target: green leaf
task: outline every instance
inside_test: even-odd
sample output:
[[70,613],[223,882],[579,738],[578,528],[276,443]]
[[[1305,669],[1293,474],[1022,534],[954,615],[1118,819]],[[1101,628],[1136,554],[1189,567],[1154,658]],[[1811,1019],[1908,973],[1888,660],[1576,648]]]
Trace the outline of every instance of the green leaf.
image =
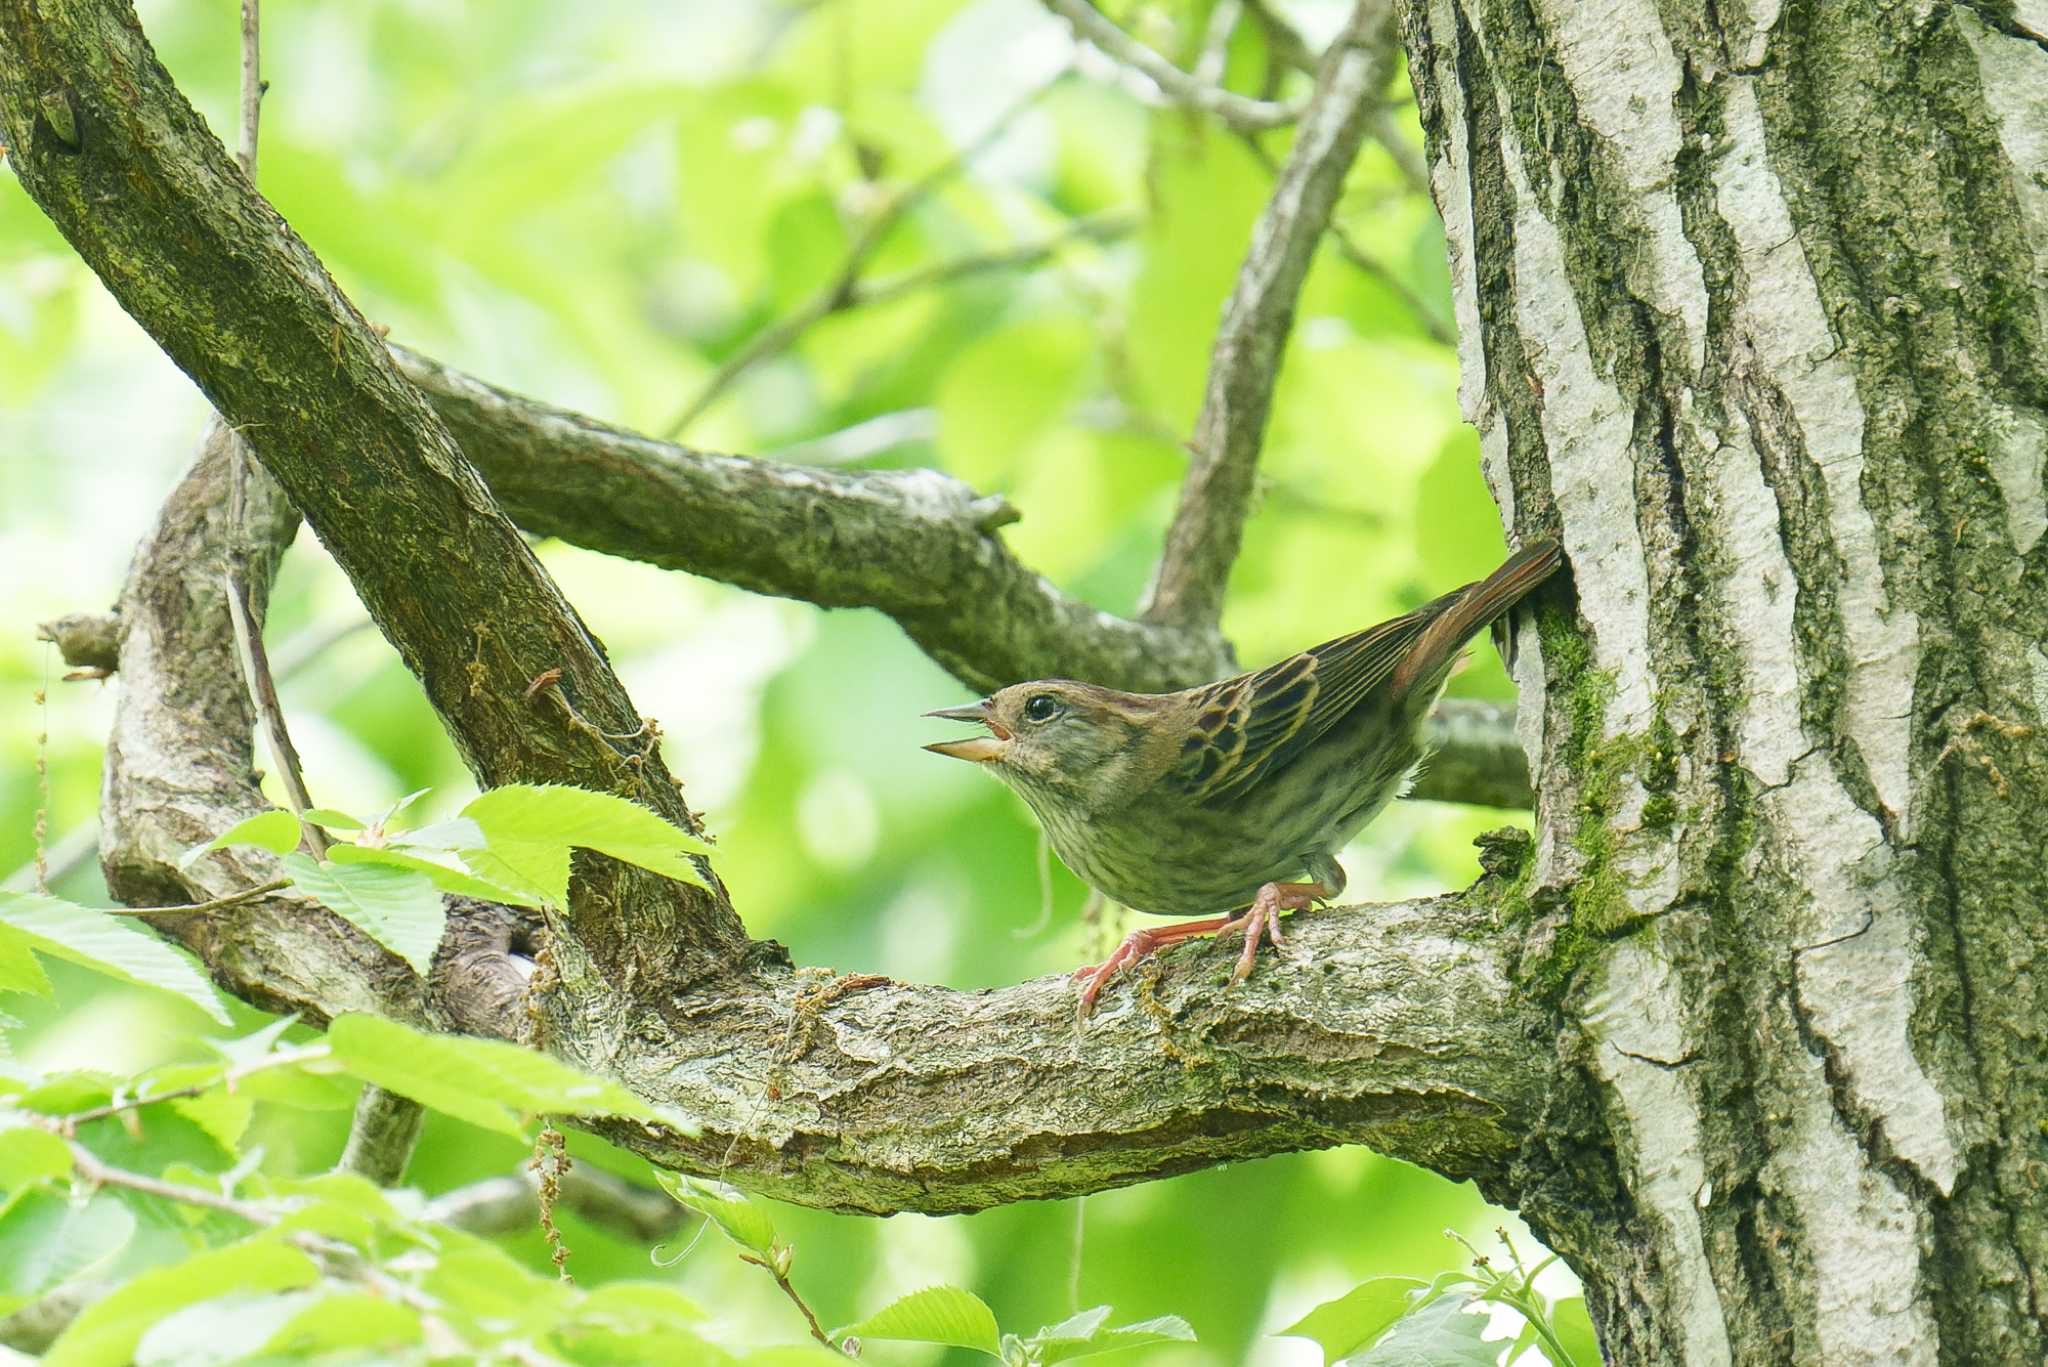
[[771,1216],[764,1207],[743,1192],[729,1186],[655,1168],[652,1173],[659,1186],[676,1201],[707,1218],[732,1242],[765,1258],[772,1257],[776,1244],[776,1233]]
[[704,886],[704,879],[690,857],[713,852],[706,842],[685,832],[644,806],[614,795],[567,786],[513,784],[490,789],[466,805],[460,814],[476,822],[485,834],[488,849],[513,863],[524,862],[507,852],[515,847],[588,848],[682,881]]
[[836,1343],[848,1337],[932,1343],[971,1349],[999,1358],[1000,1352],[998,1327],[992,1311],[980,1298],[965,1290],[950,1286],[938,1286],[908,1294],[867,1318],[833,1331],[831,1337]]
[[[32,1125],[20,1124],[0,1129],[0,1192],[14,1193],[45,1179],[66,1176],[72,1169],[72,1154],[65,1141],[53,1133]],[[7,1118],[0,1114],[0,1124]]]
[[137,1343],[133,1359],[134,1367],[224,1367],[260,1350],[278,1330],[311,1304],[316,1292],[303,1290],[276,1294],[237,1292],[188,1305],[173,1311],[146,1328]]
[[572,852],[568,846],[507,843],[488,848],[478,847],[460,850],[463,860],[478,876],[505,887],[519,890],[519,904],[566,906]]
[[583,1073],[545,1055],[507,1042],[424,1033],[380,1017],[344,1014],[330,1025],[327,1037],[336,1061],[349,1073],[459,1119],[518,1138],[526,1138],[523,1114],[603,1115],[679,1124],[621,1087]]
[[12,991],[47,997],[52,989],[49,979],[31,950],[28,941],[14,932],[4,924],[0,924],[0,991]]
[[352,1348],[391,1350],[419,1342],[422,1334],[418,1311],[387,1297],[366,1292],[347,1292],[323,1297],[303,1308],[275,1330],[261,1349],[299,1360],[330,1350]]
[[186,852],[179,860],[180,869],[189,868],[210,852],[236,845],[254,845],[281,855],[290,853],[298,848],[302,835],[300,818],[289,810],[271,809],[240,821],[210,841]]
[[31,1189],[10,1203],[0,1215],[0,1280],[0,1315],[108,1262],[127,1245],[136,1228],[135,1215],[119,1200],[104,1193],[83,1204],[72,1202],[68,1193],[47,1189]]
[[1041,1330],[1022,1342],[1030,1362],[1037,1364],[1051,1364],[1092,1355],[1163,1342],[1191,1342],[1196,1339],[1192,1328],[1179,1316],[1163,1316],[1116,1327],[1104,1327],[1111,1308],[1107,1306],[1099,1306]]
[[230,1154],[238,1153],[241,1140],[253,1118],[254,1098],[242,1091],[229,1092],[225,1087],[211,1089],[193,1097],[176,1099],[168,1103],[176,1112],[200,1127]]
[[366,824],[357,818],[336,810],[322,807],[308,807],[300,816],[303,821],[313,823],[330,830],[356,831],[366,829]]
[[1556,1363],[1554,1367],[1600,1367],[1603,1361],[1595,1332],[1583,1297],[1571,1297],[1558,1300],[1550,1309],[1549,1324],[1560,1344],[1572,1360],[1568,1363]]
[[319,1279],[319,1268],[305,1253],[286,1243],[259,1236],[248,1241],[198,1253],[183,1260],[150,1270],[92,1304],[69,1326],[44,1357],[45,1367],[123,1367],[131,1361],[144,1333],[155,1323],[181,1308],[235,1292],[279,1291],[311,1285]]
[[187,958],[150,933],[135,928],[106,912],[42,895],[0,891],[0,921],[38,951],[81,964],[130,983],[164,990],[183,997],[224,1025],[230,1019],[208,982]]
[[1323,1303],[1277,1334],[1312,1339],[1322,1348],[1326,1365],[1375,1340],[1410,1308],[1411,1299],[1428,1284],[1410,1277],[1390,1276],[1370,1279],[1338,1298]]
[[1466,1312],[1472,1298],[1465,1291],[1447,1293],[1394,1322],[1392,1330],[1366,1351],[1342,1359],[1341,1367],[1495,1367],[1503,1344],[1481,1340],[1488,1323],[1487,1317]]
[[423,977],[429,972],[433,955],[445,931],[446,911],[439,892],[425,874],[373,864],[321,863],[306,855],[292,854],[282,860],[296,885],[406,961]]
[[329,847],[328,859],[335,864],[375,864],[422,874],[444,892],[514,905],[541,906],[542,899],[522,889],[484,879],[461,867],[455,854],[436,850],[424,855],[407,846],[370,846],[338,842]]

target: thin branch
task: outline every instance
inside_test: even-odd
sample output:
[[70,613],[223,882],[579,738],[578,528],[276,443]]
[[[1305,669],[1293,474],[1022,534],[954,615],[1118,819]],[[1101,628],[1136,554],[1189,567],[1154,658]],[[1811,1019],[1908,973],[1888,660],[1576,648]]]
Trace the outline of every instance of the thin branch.
[[200,1095],[217,1087],[223,1087],[231,1093],[238,1084],[249,1077],[275,1069],[325,1059],[332,1053],[324,1042],[275,1051],[248,1063],[231,1066],[218,1076],[199,1083],[147,1094],[126,1096],[96,1107],[55,1117],[68,1135],[84,1124],[158,1103]]
[[[1380,104],[1372,113],[1368,133],[1386,152],[1411,190],[1426,195],[1431,191],[1428,169],[1419,150],[1410,143],[1393,114],[1394,104]],[[1304,72],[1316,72],[1318,58],[1296,28],[1266,0],[1243,0],[1265,33],[1269,47],[1282,64]],[[1389,63],[1397,36],[1389,32]]]
[[291,879],[281,878],[256,886],[193,904],[172,904],[157,906],[104,908],[105,915],[136,917],[206,915],[259,901],[271,894],[293,885]]
[[68,1141],[75,1174],[91,1186],[115,1186],[186,1205],[230,1215],[261,1227],[268,1227],[282,1220],[284,1212],[271,1206],[239,1199],[222,1194],[133,1172],[106,1164],[85,1145],[74,1140]]
[[1346,28],[1327,53],[1318,82],[1270,201],[1254,227],[1252,242],[1220,325],[1181,499],[1142,615],[1148,620],[1188,627],[1216,624],[1254,493],[1256,464],[1299,291],[1364,134],[1369,111],[1387,77],[1391,0],[1360,0]]
[[1305,105],[1252,99],[1211,83],[1205,82],[1174,64],[1107,18],[1088,0],[1044,0],[1048,8],[1069,22],[1078,36],[1117,61],[1145,76],[1172,102],[1213,115],[1235,129],[1253,132],[1294,124],[1305,115]]
[[240,0],[240,104],[238,160],[246,176],[253,182],[256,178],[258,136],[261,102],[266,88],[260,73],[260,0]]
[[759,363],[788,349],[821,319],[874,300],[858,298],[858,286],[869,261],[900,221],[912,210],[960,174],[986,149],[1008,133],[1015,120],[1065,80],[1068,73],[1063,72],[1031,89],[996,116],[986,129],[950,156],[883,202],[854,237],[839,267],[822,287],[782,318],[763,329],[723,361],[660,434],[673,441],[741,377]]
[[344,1149],[334,1171],[358,1174],[380,1187],[393,1187],[400,1184],[423,1127],[424,1113],[419,1103],[366,1082],[358,1097]]
[[[1363,248],[1344,225],[1335,218],[1334,211],[1327,231],[1341,258],[1388,289],[1401,300],[1415,319],[1435,341],[1448,347],[1456,347],[1456,329],[1398,273]],[[1270,172],[1278,170],[1275,160],[1256,139],[1246,136],[1243,141],[1253,156]]]
[[823,1328],[815,1313],[794,1287],[788,1276],[786,1267],[747,1252],[741,1252],[738,1256],[742,1262],[753,1264],[767,1270],[784,1295],[800,1312],[812,1337],[826,1348],[848,1357],[855,1356],[833,1341]]
[[[662,1192],[635,1185],[583,1162],[566,1168],[559,1176],[559,1206],[627,1241],[651,1245],[669,1239],[689,1221],[689,1212]],[[500,1235],[532,1230],[538,1220],[538,1175],[524,1169],[516,1175],[487,1178],[433,1197],[422,1214],[426,1220],[451,1225],[477,1235]]]
[[[313,806],[303,775],[303,766],[287,727],[259,628],[255,622],[245,588],[245,575],[234,566],[243,557],[239,547],[229,552],[230,567],[224,577],[224,595],[237,643],[240,666],[291,809],[300,815]],[[238,495],[248,477],[249,456],[239,439],[232,439],[232,486]],[[325,858],[328,842],[319,827],[305,823],[302,836],[315,858]],[[231,521],[240,526],[242,497],[231,497]]]

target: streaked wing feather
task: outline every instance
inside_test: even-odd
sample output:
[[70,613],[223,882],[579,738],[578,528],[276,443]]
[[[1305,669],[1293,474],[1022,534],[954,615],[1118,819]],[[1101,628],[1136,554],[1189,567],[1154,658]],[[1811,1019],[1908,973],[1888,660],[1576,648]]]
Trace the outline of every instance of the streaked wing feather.
[[1388,677],[1425,627],[1463,592],[1462,588],[1402,617],[1320,645],[1253,674],[1207,686],[1198,695],[1197,724],[1171,777],[1200,801],[1231,795],[1271,770],[1285,765],[1361,702]]

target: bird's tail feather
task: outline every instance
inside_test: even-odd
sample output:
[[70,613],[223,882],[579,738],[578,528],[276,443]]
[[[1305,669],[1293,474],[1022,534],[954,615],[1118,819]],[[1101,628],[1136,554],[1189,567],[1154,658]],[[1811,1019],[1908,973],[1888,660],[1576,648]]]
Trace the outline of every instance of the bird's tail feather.
[[1554,539],[1544,538],[1515,553],[1486,579],[1467,585],[1421,633],[1394,672],[1391,683],[1395,691],[1403,691],[1447,666],[1474,633],[1496,620],[1546,580],[1564,563],[1561,547]]

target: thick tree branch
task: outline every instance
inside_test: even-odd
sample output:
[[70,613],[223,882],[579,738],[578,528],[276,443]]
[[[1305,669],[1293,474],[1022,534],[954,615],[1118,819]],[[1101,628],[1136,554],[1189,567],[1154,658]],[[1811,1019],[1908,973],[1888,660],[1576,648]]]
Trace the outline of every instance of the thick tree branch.
[[1028,678],[1061,675],[1154,690],[1180,687],[1228,673],[1231,660],[1217,635],[1123,621],[1064,594],[1013,557],[992,531],[1013,516],[1008,504],[935,471],[834,471],[700,451],[662,443],[497,389],[429,358],[393,348],[402,369],[426,394],[510,515],[531,532],[827,607],[872,606],[892,616],[927,654],[973,688],[989,689]]
[[1269,203],[1254,228],[1252,242],[1220,325],[1180,503],[1142,616],[1151,621],[1198,626],[1216,623],[1252,501],[1257,460],[1299,291],[1368,125],[1370,110],[1391,69],[1391,0],[1360,0],[1346,28],[1326,53],[1316,88]]
[[[416,675],[479,781],[563,780],[630,795],[695,828],[645,723],[633,709],[598,645],[466,462],[455,442],[309,250],[259,195],[162,70],[126,3],[0,4],[0,117],[19,180],[121,302],[195,381],[281,485],[354,583],[369,612]],[[723,900],[607,863],[587,862],[571,914],[604,971],[679,953],[706,971],[741,948],[744,934]],[[554,672],[560,683],[535,695],[531,681]]]

